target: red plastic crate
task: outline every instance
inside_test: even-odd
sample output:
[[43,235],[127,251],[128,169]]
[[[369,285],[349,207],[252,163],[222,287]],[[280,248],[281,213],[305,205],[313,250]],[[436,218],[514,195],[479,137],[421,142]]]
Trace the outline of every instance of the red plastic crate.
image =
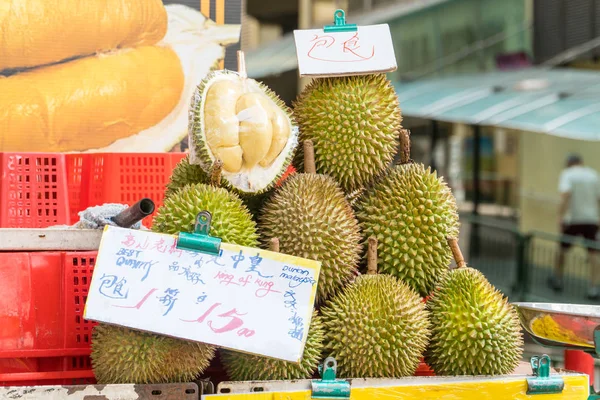
[[0,300],[0,386],[49,385],[95,383],[89,355],[92,329],[95,323],[83,319],[83,312],[97,252],[14,252],[0,253],[0,281],[2,296]]
[[[186,153],[94,153],[90,154],[67,154],[69,196],[71,207],[71,218],[74,222],[79,220],[78,213],[86,208],[107,203],[119,203],[131,205],[145,197],[151,198],[156,203],[156,209],[162,205],[166,188],[173,170],[179,161],[185,157]],[[144,225],[150,226],[154,215],[144,218]]]
[[53,225],[70,224],[69,202],[65,156],[61,154],[49,153],[0,153],[0,169],[2,173],[0,184],[0,228],[43,228]]

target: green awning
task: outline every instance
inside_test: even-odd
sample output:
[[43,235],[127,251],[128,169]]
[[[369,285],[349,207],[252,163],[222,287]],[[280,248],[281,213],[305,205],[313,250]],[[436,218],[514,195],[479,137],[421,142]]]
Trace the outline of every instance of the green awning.
[[402,111],[405,116],[460,123],[502,127],[549,134],[582,140],[600,141],[600,72],[570,69],[554,69],[532,68],[524,70],[448,77],[410,82],[395,83]]

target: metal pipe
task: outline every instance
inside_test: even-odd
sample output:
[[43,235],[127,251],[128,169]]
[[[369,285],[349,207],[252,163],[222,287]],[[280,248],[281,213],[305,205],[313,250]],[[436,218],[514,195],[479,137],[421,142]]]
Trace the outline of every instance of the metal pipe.
[[124,210],[112,218],[113,222],[119,226],[125,228],[129,228],[137,223],[154,212],[155,208],[155,204],[150,198],[144,198],[139,201],[130,207]]

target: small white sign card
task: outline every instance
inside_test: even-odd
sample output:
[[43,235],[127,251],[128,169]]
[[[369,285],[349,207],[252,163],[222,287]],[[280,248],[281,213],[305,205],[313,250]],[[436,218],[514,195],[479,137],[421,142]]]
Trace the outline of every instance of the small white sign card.
[[321,263],[274,252],[222,243],[219,255],[177,249],[177,236],[107,226],[104,231],[97,258],[84,313],[85,319],[206,343],[238,351],[294,362],[301,361],[312,315]]
[[342,76],[390,72],[398,69],[390,30],[387,24],[380,25],[358,26],[354,31],[334,32],[326,32],[322,29],[300,30],[295,30],[294,35],[296,47],[299,71],[300,77],[317,77]]

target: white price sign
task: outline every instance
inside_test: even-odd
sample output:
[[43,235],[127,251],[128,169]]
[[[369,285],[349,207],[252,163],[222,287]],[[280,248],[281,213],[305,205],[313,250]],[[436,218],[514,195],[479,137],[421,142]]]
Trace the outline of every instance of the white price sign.
[[396,70],[397,66],[391,34],[388,24],[367,26],[358,26],[356,31],[338,32],[326,32],[322,29],[302,30],[294,30],[294,35],[300,76],[315,77],[339,76],[390,72]]
[[222,243],[219,255],[178,249],[176,236],[106,226],[102,239],[85,308],[84,318],[92,320],[215,345],[235,350],[293,362],[301,360],[312,315],[320,266],[319,262],[268,251]]

